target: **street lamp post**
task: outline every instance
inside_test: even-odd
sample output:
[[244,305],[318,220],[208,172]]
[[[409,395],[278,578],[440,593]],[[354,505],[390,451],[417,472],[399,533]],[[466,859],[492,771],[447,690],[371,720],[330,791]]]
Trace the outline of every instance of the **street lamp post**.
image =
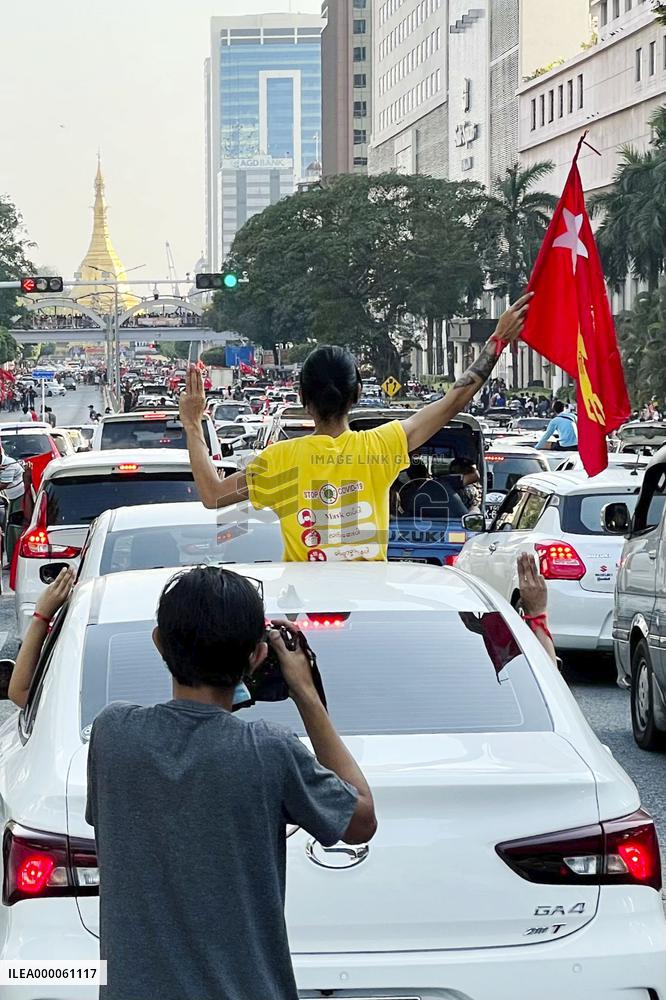
[[[118,400],[120,400],[120,391],[121,387],[120,376],[120,349],[119,326],[119,283],[116,275],[93,265],[88,265],[91,269],[99,272],[103,278],[108,279],[110,285],[114,291],[114,310],[108,321],[108,348],[107,379],[111,384]],[[146,266],[145,264],[137,266],[125,271],[125,275]]]

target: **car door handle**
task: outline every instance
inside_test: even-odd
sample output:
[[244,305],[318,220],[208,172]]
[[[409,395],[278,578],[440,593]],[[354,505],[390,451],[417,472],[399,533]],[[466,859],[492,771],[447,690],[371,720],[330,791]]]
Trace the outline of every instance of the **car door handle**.
[[488,548],[488,552],[491,554],[495,552],[497,548],[497,547],[496,543],[491,543]]
[[649,558],[651,561],[655,561],[657,557],[657,555],[656,551],[654,552],[649,552],[648,554]]

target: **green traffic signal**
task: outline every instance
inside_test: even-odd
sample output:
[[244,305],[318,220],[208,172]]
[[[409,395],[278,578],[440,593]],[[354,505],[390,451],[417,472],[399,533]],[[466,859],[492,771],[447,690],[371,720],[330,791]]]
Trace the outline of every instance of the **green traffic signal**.
[[224,272],[212,274],[206,273],[196,275],[196,288],[200,290],[213,291],[225,289],[226,290],[235,291],[239,283],[239,278],[234,272]]

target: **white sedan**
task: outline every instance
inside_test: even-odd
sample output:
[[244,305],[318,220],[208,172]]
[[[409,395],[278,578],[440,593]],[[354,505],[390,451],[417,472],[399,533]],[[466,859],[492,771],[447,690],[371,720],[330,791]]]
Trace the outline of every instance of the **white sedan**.
[[[317,655],[332,717],[372,786],[380,825],[369,846],[326,848],[299,829],[287,839],[287,922],[297,981],[303,997],[471,998],[477,1000],[624,1000],[666,996],[666,924],[660,895],[661,875],[657,835],[632,782],[590,730],[558,672],[526,625],[492,590],[454,570],[404,564],[293,564],[240,565],[234,569],[261,582],[268,614],[293,617],[306,629]],[[26,707],[0,727],[0,806],[4,836],[3,895],[0,910],[0,959],[96,959],[99,948],[98,872],[93,832],[84,819],[88,741],[92,722],[105,704],[124,699],[146,706],[171,697],[171,679],[151,640],[157,600],[173,569],[117,573],[79,585],[51,631]],[[289,725],[303,737],[303,728],[291,702],[267,704],[246,713]],[[48,1000],[71,1000],[72,989],[49,981]],[[25,983],[21,1000],[44,1000],[44,985]],[[98,988],[81,984],[75,992],[80,1000],[96,1000]],[[0,987],[0,1000],[13,1000],[15,987]]]
[[[63,565],[77,565],[90,525],[102,512],[116,507],[150,503],[154,512],[159,504],[174,501],[199,502],[199,497],[194,482],[187,451],[165,449],[137,450],[130,451],[92,451],[53,461],[46,468],[35,504],[30,524],[21,537],[10,581],[14,590],[19,636],[23,640],[34,611],[37,598]],[[238,470],[234,462],[216,462],[221,474],[227,475]]]
[[195,502],[178,503],[150,504],[106,510],[93,523],[82,553],[77,579],[79,583],[112,573],[166,567],[181,567],[204,564],[225,564],[282,561],[283,544],[279,520],[271,510],[255,511],[249,503],[238,504],[221,510],[209,510]]
[[618,501],[626,502],[633,511],[642,481],[643,470],[609,469],[591,480],[584,472],[551,472],[523,477],[506,496],[489,530],[474,536],[463,547],[455,565],[489,584],[515,607],[519,603],[519,592],[516,567],[517,557],[524,552],[536,554],[548,585],[551,629],[558,649],[612,652],[613,593],[623,542],[620,536],[607,534],[600,518],[605,505]]

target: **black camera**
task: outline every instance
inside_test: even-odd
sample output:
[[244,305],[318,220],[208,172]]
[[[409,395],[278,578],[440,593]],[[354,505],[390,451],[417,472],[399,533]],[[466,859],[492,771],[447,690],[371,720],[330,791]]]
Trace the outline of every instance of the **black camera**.
[[[244,678],[244,682],[250,693],[252,704],[259,702],[275,702],[284,701],[289,698],[289,688],[283,676],[278,656],[269,643],[269,651],[266,658],[253,674]],[[309,645],[303,632],[281,625],[278,629],[287,649],[293,652],[300,648],[309,660],[314,686],[325,708],[328,706],[315,654]]]

